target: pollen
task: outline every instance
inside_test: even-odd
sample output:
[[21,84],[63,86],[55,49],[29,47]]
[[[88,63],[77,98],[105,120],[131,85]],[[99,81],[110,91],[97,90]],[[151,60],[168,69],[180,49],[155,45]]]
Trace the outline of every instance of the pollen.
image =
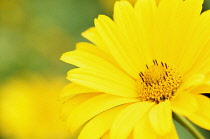
[[177,68],[173,67],[170,66],[165,63],[162,62],[158,63],[157,60],[153,60],[153,63],[155,63],[151,66],[146,65],[146,70],[142,72],[139,73],[139,77],[140,77],[137,81],[137,88],[139,95],[139,99],[142,101],[152,101],[158,103],[162,101],[169,100],[174,96],[181,83],[182,79],[182,75],[180,75]]

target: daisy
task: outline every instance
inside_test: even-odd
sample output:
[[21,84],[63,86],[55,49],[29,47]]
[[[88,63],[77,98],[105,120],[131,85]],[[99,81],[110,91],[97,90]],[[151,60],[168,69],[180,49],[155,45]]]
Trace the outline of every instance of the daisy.
[[138,0],[133,7],[128,1],[116,1],[114,8],[114,16],[113,20],[105,15],[100,15],[95,21],[95,26],[81,34],[92,43],[81,42],[77,44],[76,50],[62,54],[61,60],[79,67],[69,71],[67,79],[72,82],[65,87],[61,96],[65,101],[63,108],[63,119],[67,119],[67,126],[71,135],[80,139],[90,139],[109,138],[113,139],[166,138],[178,138],[174,125],[172,116],[186,126],[197,138],[202,138],[187,120],[188,119],[199,126],[210,131],[210,100],[202,94],[210,92],[210,11],[207,11],[201,14],[203,0],[161,0],[157,5],[156,0]]

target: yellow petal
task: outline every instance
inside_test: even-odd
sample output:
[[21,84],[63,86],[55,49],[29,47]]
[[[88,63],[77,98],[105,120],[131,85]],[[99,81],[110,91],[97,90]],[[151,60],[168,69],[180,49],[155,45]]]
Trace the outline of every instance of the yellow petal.
[[174,98],[171,100],[171,104],[172,110],[176,113],[186,116],[187,114],[195,112],[198,108],[198,105],[196,100],[194,96],[195,95],[190,94],[192,93],[184,92],[180,92],[179,95],[178,95]]
[[128,105],[121,105],[123,106],[119,106],[106,111],[100,114],[94,118],[90,120],[91,121],[87,123],[82,130],[78,138],[79,139],[98,139],[102,137],[110,128],[115,118],[121,110],[122,110]]
[[106,132],[102,137],[101,139],[110,139],[110,135],[109,132]]
[[[120,40],[126,52],[129,57],[130,61],[132,61],[132,65],[136,65],[135,66],[138,70],[138,72],[144,68],[145,68],[145,64],[147,64],[145,60],[148,56],[143,49],[140,48],[143,48],[138,46],[144,46],[142,43],[143,38],[139,34],[139,30],[137,30],[139,27],[138,21],[133,7],[128,1],[118,1],[115,3],[114,12],[114,20],[117,26],[121,32],[121,36],[123,36],[123,40]],[[139,38],[141,38],[141,41],[139,41]],[[152,61],[152,59],[149,60]]]
[[94,55],[87,52],[81,51],[69,51],[71,52],[64,53],[61,58],[62,60],[75,65],[82,68],[86,68],[83,70],[88,70],[94,72],[94,73],[103,74],[107,74],[105,75],[114,78],[122,78],[120,79],[123,83],[123,81],[127,81],[134,82],[132,78],[130,77],[120,69],[108,61],[99,56]]
[[187,76],[189,75],[184,75],[183,78],[183,84],[180,86],[186,90],[192,87],[192,86],[196,86],[195,85],[203,83],[206,77],[204,76],[206,75],[200,74],[193,74],[195,75]]
[[195,86],[188,91],[192,93],[194,94],[197,94],[202,93],[202,94],[206,93],[210,93],[210,81],[206,82],[205,82],[201,84]]
[[149,116],[150,122],[152,127],[156,133],[162,136],[167,134],[168,133],[172,130],[173,123],[172,118],[172,114],[170,101],[166,100],[165,102],[162,102],[153,107],[149,114]]
[[104,51],[108,53],[109,53],[109,51],[105,45],[104,44],[97,31],[95,27],[92,27],[90,28],[84,32],[82,34],[83,37],[87,39],[91,42],[95,44],[96,46],[100,48]]
[[160,136],[156,138],[158,139],[179,139],[179,137],[176,130],[175,125],[173,124],[171,132],[170,132],[164,136]]
[[[181,66],[185,66],[187,70],[188,67],[188,72],[195,73],[203,73],[207,71],[209,71],[207,67],[209,67],[210,61],[209,55],[210,55],[209,47],[210,41],[210,18],[210,11],[208,11],[203,13],[202,13],[194,30],[193,31],[193,32],[189,37],[185,44],[186,46],[185,52],[183,52],[183,55],[180,53],[183,59],[180,65]],[[209,43],[208,44],[208,45],[205,44]]]
[[[175,13],[177,13],[178,6],[180,5],[180,1],[178,0],[161,0],[156,11],[156,15],[154,21],[154,45],[153,47],[154,55],[159,61],[163,61],[169,63],[171,63],[171,61],[169,61],[170,56],[173,56],[177,53],[173,53],[173,55],[171,55],[171,49],[173,49],[172,44],[173,40],[173,28],[171,28],[173,24],[174,20],[175,17],[176,19]],[[178,47],[177,45],[176,47]]]
[[75,95],[84,93],[88,93],[99,92],[97,91],[92,89],[79,85],[75,83],[71,83],[69,84],[64,87],[60,96],[62,98],[68,98],[72,96],[73,95]]
[[[189,64],[187,63],[186,63],[188,66],[179,63],[184,59],[183,57],[190,48],[191,51],[192,47],[190,45],[186,45],[191,35],[194,34],[194,30],[199,18],[202,7],[202,2],[199,0],[161,0],[158,6],[157,13],[155,21],[155,39],[154,51],[157,51],[157,59],[161,61],[164,61],[168,63],[172,63],[176,66],[180,67],[181,72],[185,72],[187,70],[184,68],[189,68]],[[187,54],[186,57],[188,56]]]
[[133,55],[132,53],[128,53],[134,48],[128,46],[128,41],[126,41],[124,36],[122,32],[120,31],[118,27],[111,19],[106,16],[100,15],[95,21],[95,25],[98,32],[102,39],[104,44],[106,45],[110,52],[113,56],[119,65],[130,75],[134,78],[138,77],[139,70],[138,69],[135,64],[135,61],[132,61],[131,57],[133,57]]
[[149,110],[154,104],[155,103],[147,102],[137,102],[139,103],[132,104],[124,109],[120,113],[116,118],[116,119],[113,123],[112,127],[110,131],[110,137],[114,139],[127,139],[129,136],[131,132],[136,124],[137,121],[141,119],[144,115],[146,115]]
[[109,77],[110,70],[109,73],[102,73],[99,74],[93,71],[80,68],[77,69],[74,69],[69,71],[68,76],[67,78],[71,81],[76,83],[99,91],[100,92],[106,92],[106,93],[120,96],[131,97],[137,97],[138,95],[137,91],[136,90],[136,83],[130,79],[126,80],[122,79],[122,77],[110,76]]
[[189,87],[187,91],[189,91],[189,92],[194,94],[205,93],[210,93],[210,73],[207,74],[202,76],[202,78],[201,78],[196,82]]
[[[176,43],[174,43],[174,48],[176,48],[175,50],[171,50],[178,54],[176,57],[175,62],[176,60],[179,64],[181,72],[185,72],[191,65],[192,64],[191,61],[186,62],[189,57],[186,53],[191,53],[192,55],[191,50],[196,50],[188,44],[188,41],[191,41],[192,43],[192,39],[190,37],[193,35],[191,34],[196,34],[195,31],[194,31],[199,21],[200,15],[202,8],[202,6],[203,0],[185,0],[187,1],[183,1],[180,7],[180,9],[181,9],[179,13],[181,15],[177,15],[179,22],[180,23],[176,26],[179,28],[179,34],[175,34],[178,39]],[[178,46],[180,47],[175,47]],[[199,48],[198,46],[197,48]],[[186,55],[186,59],[185,57]],[[180,17],[182,18],[179,18]]]
[[134,139],[145,139],[143,138],[148,139],[155,139],[157,136],[157,134],[156,134],[151,126],[151,123],[150,125],[148,114],[145,114],[147,115],[143,118],[137,121],[136,125],[133,132],[134,136]]
[[69,128],[69,132],[72,134],[76,132],[79,128],[89,120],[102,112],[117,106],[124,104],[134,102],[139,100],[135,99],[119,97],[115,96],[106,94],[102,94],[102,95],[97,96],[90,99],[81,104],[77,107],[70,113],[68,118],[67,121],[67,127]]
[[208,97],[201,95],[195,95],[195,97],[198,103],[198,107],[197,111],[188,115],[185,116],[194,123],[201,127],[205,129],[210,130],[210,110],[209,112],[210,108],[210,99]]
[[117,66],[116,62],[110,54],[102,50],[98,47],[92,44],[84,42],[79,42],[81,43],[77,43],[76,48],[76,50],[81,51],[94,55],[98,57],[100,57],[116,66]]
[[149,117],[147,116],[145,116],[144,119],[139,120],[137,123],[133,133],[134,133],[134,139],[139,139],[143,138],[148,139],[179,139],[178,135],[176,131],[176,129],[173,123],[172,128],[172,130],[170,132],[163,136],[161,136],[155,133],[155,132],[151,126],[151,124],[147,121],[149,121]]
[[210,56],[209,58],[210,53],[209,49],[210,45],[210,38],[209,40],[202,49],[200,53],[199,51],[198,54],[199,54],[195,60],[195,62],[187,73],[189,76],[195,74],[199,73],[202,74],[208,74],[210,66]]
[[62,119],[65,120],[66,120],[70,113],[78,106],[82,103],[86,101],[87,100],[91,99],[91,98],[96,96],[101,94],[99,93],[90,93],[86,94],[80,94],[75,96],[71,98],[65,102],[64,102],[63,106],[61,110],[61,114],[60,114]]
[[[145,59],[142,64],[148,64],[153,60],[151,59],[155,59],[154,54],[153,45],[154,47],[154,26],[155,22],[154,21],[157,7],[156,2],[155,0],[138,0],[135,5],[134,9],[138,24],[138,27],[135,28],[136,32],[137,32],[136,35],[139,46],[141,46],[140,52],[142,54],[145,56]],[[141,38],[140,42],[139,39],[139,38]]]
[[190,69],[190,71],[186,74],[189,74],[189,76],[196,73],[197,75],[197,73],[206,74],[209,72],[210,66],[210,56],[209,58],[210,53],[207,51],[209,51],[210,41],[209,42],[209,46],[206,48],[209,50],[205,50],[206,52],[207,53],[208,53],[208,57],[207,54],[204,54],[202,56],[198,56],[200,57],[194,61],[196,61],[192,66]]
[[160,0],[156,0],[157,6],[159,4]]

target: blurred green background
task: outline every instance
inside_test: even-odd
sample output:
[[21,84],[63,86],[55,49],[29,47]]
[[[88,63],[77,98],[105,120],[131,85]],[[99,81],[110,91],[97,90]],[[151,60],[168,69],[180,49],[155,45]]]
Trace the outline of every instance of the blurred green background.
[[[100,14],[105,14],[111,16],[112,12],[111,8],[114,0],[0,0],[0,83],[3,84],[8,79],[12,77],[21,76],[27,73],[33,73],[45,76],[61,76],[64,80],[67,72],[72,66],[61,61],[59,59],[62,53],[73,50],[76,42],[85,41],[80,34],[88,28],[93,26],[93,20]],[[181,139],[192,138],[190,134],[177,124]],[[204,11],[210,8],[210,0],[205,0]],[[201,131],[207,136],[205,137],[210,138],[209,132],[204,130]]]
[[93,25],[93,19],[99,14],[104,13],[100,5],[99,1],[93,0],[24,0],[0,0],[0,49],[1,47],[0,56],[0,61],[1,65],[0,72],[0,80],[2,81],[11,76],[22,73],[27,71],[31,71],[40,73],[44,74],[50,71],[55,74],[59,74],[64,75],[70,67],[59,60],[61,54],[74,48],[75,43],[83,40],[80,35],[82,31]]

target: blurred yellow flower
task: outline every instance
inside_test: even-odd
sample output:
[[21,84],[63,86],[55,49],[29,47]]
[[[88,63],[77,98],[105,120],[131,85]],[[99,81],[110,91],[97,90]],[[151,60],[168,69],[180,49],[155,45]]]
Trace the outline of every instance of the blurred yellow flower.
[[[101,3],[102,8],[104,8],[104,11],[107,13],[112,14],[113,13],[112,9],[113,11],[113,7],[114,3],[118,0],[100,0],[100,5]],[[136,0],[127,0],[134,5],[134,4]],[[127,1],[125,0],[120,0],[123,1]]]
[[0,3],[0,13],[1,13],[0,15],[1,23],[0,25],[7,28],[11,28],[15,30],[16,28],[21,26],[24,25],[24,21],[26,20],[26,16],[23,10],[23,6],[22,6],[20,1],[18,0],[1,0]]
[[[112,9],[113,9],[113,6],[116,1],[128,1],[134,6],[136,1],[138,0],[100,0],[100,3],[105,10],[105,12],[110,13],[111,13]],[[158,4],[159,1],[160,0],[156,0]]]
[[120,0],[123,1],[129,1],[133,6],[137,0]]
[[0,115],[0,129],[3,135],[3,136],[16,139],[67,139],[67,134],[65,131],[63,124],[60,120],[59,113],[59,109],[60,107],[57,102],[57,98],[59,94],[59,91],[65,83],[60,79],[62,78],[45,79],[41,77],[34,76],[32,77],[23,79],[19,78],[15,78],[8,80],[5,84],[1,86],[0,100],[1,104]]
[[82,34],[86,38],[93,43],[78,43],[75,51],[68,52],[62,55],[61,60],[77,66],[78,68],[70,70],[67,77],[72,83],[65,87],[61,97],[67,100],[63,108],[63,118],[67,120],[67,125],[72,136],[78,136],[79,139],[97,139],[101,138],[122,139],[137,139],[141,138],[148,139],[158,138],[169,139],[178,138],[172,119],[172,111],[178,114],[186,117],[196,124],[206,129],[210,130],[210,99],[201,94],[210,92],[210,10],[201,14],[203,0],[161,0],[157,6],[156,0],[138,0],[134,7],[127,1],[117,1],[114,8],[114,21],[107,16],[101,15],[95,21],[95,27],[92,27]]

